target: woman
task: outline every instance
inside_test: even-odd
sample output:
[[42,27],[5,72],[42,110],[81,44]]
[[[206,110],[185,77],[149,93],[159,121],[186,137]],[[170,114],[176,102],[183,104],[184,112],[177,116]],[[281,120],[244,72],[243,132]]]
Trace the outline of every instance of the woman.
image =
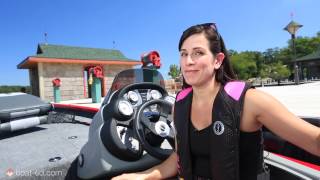
[[180,59],[181,70],[184,78],[183,90],[177,96],[174,108],[174,118],[177,134],[177,145],[176,152],[172,153],[167,160],[152,168],[142,172],[122,175],[114,178],[115,180],[122,179],[163,179],[175,176],[178,172],[179,177],[186,179],[207,179],[224,180],[241,179],[245,180],[256,179],[263,171],[263,167],[261,127],[265,126],[279,136],[311,153],[320,156],[320,129],[300,119],[288,111],[284,106],[271,96],[258,90],[252,88],[244,82],[234,81],[235,76],[230,65],[230,61],[222,38],[213,23],[191,26],[183,33],[179,43]]

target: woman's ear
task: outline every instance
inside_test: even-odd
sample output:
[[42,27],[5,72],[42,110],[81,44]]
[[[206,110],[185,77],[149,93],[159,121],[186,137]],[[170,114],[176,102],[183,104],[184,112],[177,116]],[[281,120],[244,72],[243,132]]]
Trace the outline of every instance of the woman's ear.
[[221,65],[222,64],[225,57],[224,53],[221,52],[217,54],[216,53],[215,58],[214,67],[215,69],[219,69]]

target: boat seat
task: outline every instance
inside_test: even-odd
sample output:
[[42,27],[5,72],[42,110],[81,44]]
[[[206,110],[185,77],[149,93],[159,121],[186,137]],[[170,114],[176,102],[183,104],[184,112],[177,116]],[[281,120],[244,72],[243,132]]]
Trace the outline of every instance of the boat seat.
[[13,131],[21,129],[32,127],[37,125],[41,122],[44,122],[47,114],[52,108],[51,103],[44,101],[38,97],[29,94],[23,93],[9,93],[7,94],[0,94],[0,133],[6,131]]

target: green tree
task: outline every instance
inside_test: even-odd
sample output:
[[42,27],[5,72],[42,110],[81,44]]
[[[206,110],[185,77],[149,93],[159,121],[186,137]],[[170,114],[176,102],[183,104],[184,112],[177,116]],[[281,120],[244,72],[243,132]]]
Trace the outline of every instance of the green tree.
[[180,67],[178,65],[174,64],[172,64],[171,66],[170,64],[168,75],[171,76],[172,79],[175,79],[180,76]]
[[261,78],[265,78],[269,77],[271,70],[271,69],[270,65],[265,64],[264,63],[261,67],[259,74],[259,75]]
[[287,67],[287,66],[282,64],[281,62],[276,62],[278,63],[271,64],[269,67],[269,74],[270,72],[269,77],[270,77],[275,80],[278,81],[278,85],[280,85],[280,81],[283,79],[288,78],[290,75],[290,71]]
[[[320,48],[320,32],[318,32],[315,37],[297,37],[295,40],[296,54],[296,58],[302,57],[306,55],[310,54],[314,52],[319,48]],[[288,40],[288,46],[281,49],[279,55],[278,59],[285,64],[290,65],[292,61],[294,53],[293,52],[292,39]]]
[[263,51],[264,61],[267,65],[268,64],[274,63],[278,61],[277,56],[278,58],[279,52],[279,48],[268,48],[264,53]]
[[[296,54],[298,58],[309,54],[312,53],[318,49],[320,45],[320,33],[318,33],[316,37],[299,37],[295,40],[296,50]],[[289,41],[289,48],[293,47],[292,46],[291,41]]]
[[31,91],[31,90],[30,86],[12,86],[2,85],[4,86],[0,86],[0,93],[5,93],[18,92],[22,92],[23,88],[26,93],[30,93]]
[[245,51],[247,52],[243,52],[236,54],[235,53],[232,57],[231,55],[231,63],[233,68],[239,79],[247,80],[248,79],[257,75],[257,66],[255,61],[256,55],[254,52]]
[[231,49],[229,50],[228,51],[228,55],[230,56],[237,55],[239,53],[236,51]]
[[[293,57],[292,40],[288,40],[288,46],[281,48],[267,48],[265,52],[250,51],[238,52],[234,50],[229,50],[228,53],[230,55],[231,61],[233,68],[240,79],[246,79],[254,77],[259,77],[263,78],[268,77],[272,78],[280,82],[281,79],[288,77],[293,70],[293,65],[292,61]],[[320,46],[320,32],[318,32],[315,37],[298,37],[295,39],[296,51],[296,57],[298,58],[307,55],[316,51]]]

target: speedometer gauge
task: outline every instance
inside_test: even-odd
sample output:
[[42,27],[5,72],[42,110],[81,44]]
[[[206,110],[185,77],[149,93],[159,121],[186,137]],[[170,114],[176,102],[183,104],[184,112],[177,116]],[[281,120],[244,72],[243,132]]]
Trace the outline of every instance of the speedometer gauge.
[[151,90],[150,92],[152,99],[160,99],[162,96],[160,92],[156,90]]
[[169,95],[164,98],[167,102],[168,102],[172,104],[176,103],[175,102],[175,98],[173,96],[169,96]]
[[121,114],[127,116],[131,116],[133,113],[133,108],[131,104],[127,101],[123,100],[120,100],[118,104],[118,109]]
[[139,98],[138,99],[138,94],[137,93],[133,91],[129,91],[128,94],[128,98],[131,102],[136,103],[138,102]]

